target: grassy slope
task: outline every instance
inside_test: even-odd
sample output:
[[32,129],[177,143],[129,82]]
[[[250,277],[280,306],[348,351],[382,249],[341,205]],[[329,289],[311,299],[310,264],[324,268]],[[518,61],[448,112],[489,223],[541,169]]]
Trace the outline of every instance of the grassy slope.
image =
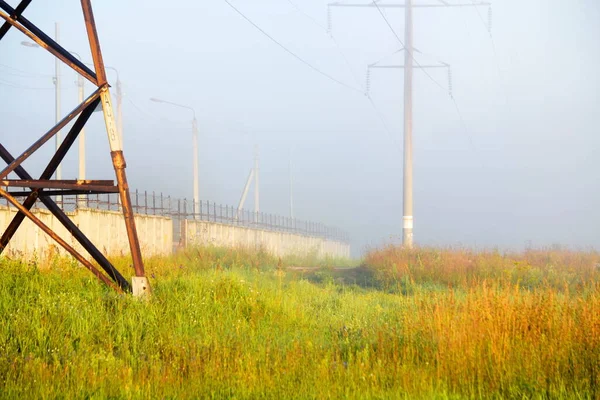
[[[389,247],[366,257],[381,290],[335,284],[336,279],[323,279],[316,285],[281,267],[301,262],[273,259],[263,254],[203,248],[167,259],[148,259],[148,272],[153,274],[154,298],[149,304],[115,294],[98,284],[88,272],[64,260],[49,271],[5,260],[0,262],[0,398],[22,397],[35,398],[195,398],[199,397],[274,398],[477,398],[481,397],[512,398],[598,398],[600,374],[600,276],[593,264],[600,261],[596,254],[568,255],[561,265],[548,264],[549,252],[536,264],[522,257],[425,250],[408,254]],[[360,269],[357,284],[367,269]]]

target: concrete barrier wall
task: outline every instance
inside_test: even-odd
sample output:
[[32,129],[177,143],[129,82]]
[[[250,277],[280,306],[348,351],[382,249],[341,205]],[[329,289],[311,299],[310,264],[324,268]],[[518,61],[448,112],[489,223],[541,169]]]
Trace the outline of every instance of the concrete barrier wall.
[[[80,209],[75,212],[73,220],[88,237],[105,255],[125,255],[130,253],[128,239],[123,214],[119,212],[93,209]],[[173,249],[173,222],[171,218],[151,215],[135,214],[135,221],[141,248],[143,256],[162,255],[171,254]]]
[[[182,241],[178,246],[201,245],[209,245],[229,247],[263,248],[270,253],[277,256],[314,254],[319,257],[350,257],[350,248],[348,244],[317,237],[232,226],[213,222],[187,220],[175,225],[181,230]],[[129,254],[129,246],[123,216],[120,212],[91,209],[79,209],[68,214],[71,219],[104,254],[111,256]],[[25,259],[45,259],[57,254],[69,254],[49,236],[29,220],[25,220],[11,241],[4,254]],[[174,245],[173,240],[174,221],[170,218],[159,216],[136,214],[135,219],[143,256],[172,254]],[[89,257],[87,253],[48,210],[36,209],[34,214],[85,257]],[[4,231],[16,213],[16,208],[0,207],[0,232]]]
[[315,254],[319,257],[341,257],[350,258],[350,248],[349,244],[322,238],[289,233],[250,229],[246,227],[226,225],[213,222],[186,220],[183,224],[184,239],[186,245],[209,245],[229,247],[263,248],[270,253],[277,256]]
[[[124,255],[129,254],[129,246],[123,216],[121,212],[92,209],[79,209],[67,215],[105,255]],[[62,247],[58,246],[54,240],[28,219],[25,220],[5,250],[6,255],[20,256],[25,259],[38,258],[44,258],[56,253],[63,254],[68,254]],[[171,219],[166,217],[146,215],[136,215],[135,219],[142,251],[145,256],[171,253],[173,244],[173,223]],[[34,214],[79,252],[87,258],[88,254],[48,210],[36,209]],[[4,231],[16,213],[16,209],[7,207],[0,207],[0,232]]]

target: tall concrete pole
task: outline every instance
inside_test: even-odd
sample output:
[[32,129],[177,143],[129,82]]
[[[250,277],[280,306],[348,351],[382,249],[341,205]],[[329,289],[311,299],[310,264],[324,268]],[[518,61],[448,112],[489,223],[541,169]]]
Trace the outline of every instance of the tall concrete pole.
[[293,203],[293,184],[292,163],[292,152],[290,149],[289,160],[289,190],[290,214],[290,218],[293,219],[294,218]]
[[[61,119],[61,92],[60,94],[61,87],[60,66],[61,62],[58,57],[55,60],[55,77],[54,81],[55,87],[55,123],[58,123]],[[57,152],[61,142],[61,133],[59,130],[55,136],[55,147]],[[59,23],[57,21],[55,24],[55,42],[60,43]],[[56,170],[55,177],[58,180],[62,179],[61,168],[61,164],[59,164]]]
[[255,146],[254,169],[254,205],[255,217],[258,223],[258,214],[260,210],[260,206],[259,203],[260,199],[259,190],[259,161],[258,146]]
[[413,121],[412,104],[413,66],[413,35],[412,0],[406,0],[405,15],[405,57],[404,80],[404,164],[403,173],[404,177],[403,186],[403,245],[409,249],[413,247],[413,159],[412,136]]
[[122,146],[124,146],[123,135],[123,124],[122,101],[122,85],[117,72],[116,92],[117,96],[117,126],[118,130],[121,140]]
[[193,206],[194,218],[197,219],[199,218],[198,213],[199,201],[199,174],[198,157],[199,159],[198,150],[198,129],[196,117],[194,116],[192,123],[193,133],[193,183]]
[[[79,180],[85,180],[86,174],[86,165],[85,142],[85,130],[82,128],[79,135],[79,154],[78,177]],[[78,89],[78,103],[81,104],[84,100],[84,80],[82,76],[78,74],[78,81],[77,79]],[[85,207],[85,202],[86,196],[81,194],[78,198],[78,203],[79,207]]]

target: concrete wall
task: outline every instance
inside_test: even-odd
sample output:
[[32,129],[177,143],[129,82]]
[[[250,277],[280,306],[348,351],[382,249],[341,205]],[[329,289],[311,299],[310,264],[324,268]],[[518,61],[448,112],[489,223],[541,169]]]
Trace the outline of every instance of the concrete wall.
[[[192,245],[210,245],[230,247],[263,248],[273,255],[280,256],[293,254],[300,255],[315,254],[319,257],[350,257],[350,248],[348,244],[321,238],[288,233],[267,231],[203,221],[182,221],[176,224],[177,229],[181,229],[181,243],[173,243],[174,220],[166,217],[138,214],[135,218],[143,256],[172,254],[174,245],[178,247]],[[123,216],[120,212],[91,209],[79,209],[67,215],[105,255],[129,255],[129,246]],[[57,253],[66,255],[68,253],[43,231],[29,220],[25,220],[11,241],[4,254],[25,259],[36,258],[40,260],[48,258]],[[36,209],[34,214],[85,257],[89,257],[87,253],[48,210]],[[16,208],[0,206],[0,232],[4,231],[16,213]]]
[[[67,215],[105,255],[124,255],[129,253],[129,246],[123,216],[121,212],[90,209],[79,209]],[[27,259],[36,258],[44,258],[56,253],[67,254],[67,252],[29,219],[25,220],[5,250],[5,254]],[[171,253],[173,242],[173,223],[171,219],[166,217],[143,215],[136,215],[135,219],[142,251],[145,256]],[[65,228],[59,223],[48,210],[37,209],[33,213],[86,258],[88,255]],[[0,232],[4,231],[16,213],[16,208],[0,207]]]
[[314,253],[319,257],[350,257],[350,248],[349,244],[322,238],[282,232],[276,232],[264,230],[257,230],[239,226],[233,226],[212,222],[185,220],[183,226],[185,245],[209,245],[231,247],[263,248],[270,253],[277,256],[282,256],[294,254],[303,255]]

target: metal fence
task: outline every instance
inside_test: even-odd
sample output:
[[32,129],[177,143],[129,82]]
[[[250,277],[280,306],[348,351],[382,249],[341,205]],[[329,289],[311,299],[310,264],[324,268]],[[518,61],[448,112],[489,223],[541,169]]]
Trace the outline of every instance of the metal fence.
[[[235,207],[207,201],[198,202],[195,209],[192,201],[186,199],[174,198],[158,193],[134,190],[130,192],[133,210],[137,214],[161,216],[172,218],[174,223],[174,241],[178,241],[181,234],[181,220],[197,220],[237,226],[318,237],[345,242],[349,241],[348,235],[340,229],[319,223],[262,212],[256,212],[244,209],[239,210]],[[97,194],[86,196],[58,196],[54,199],[65,212],[72,212],[79,208],[115,211],[121,210],[118,194]],[[8,206],[9,204],[5,198],[0,198],[0,205]],[[36,202],[35,207],[41,209],[46,207],[40,202]]]

